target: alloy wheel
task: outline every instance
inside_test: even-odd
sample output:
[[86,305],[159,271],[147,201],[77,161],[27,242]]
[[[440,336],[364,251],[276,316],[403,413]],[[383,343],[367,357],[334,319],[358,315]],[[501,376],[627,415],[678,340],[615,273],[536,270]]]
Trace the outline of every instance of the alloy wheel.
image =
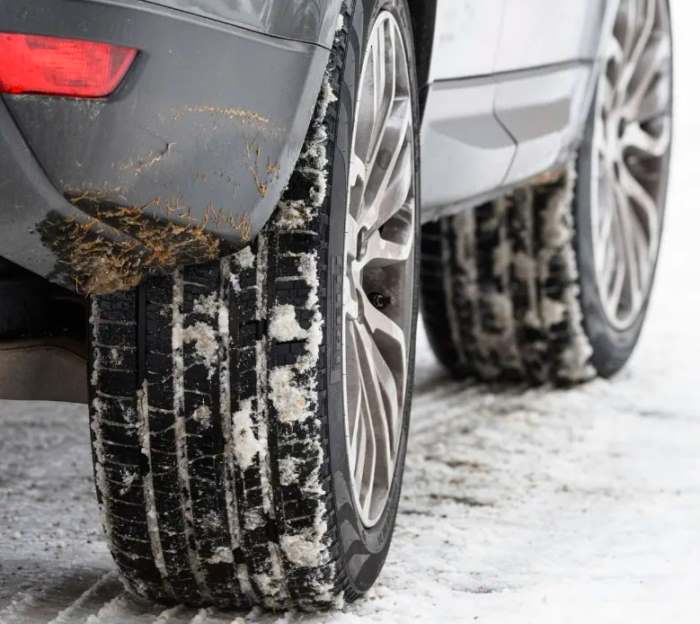
[[400,27],[391,12],[381,12],[371,31],[361,73],[352,141],[345,234],[345,260],[343,306],[345,428],[352,486],[356,507],[365,526],[374,526],[383,514],[392,484],[403,424],[408,380],[413,308],[416,215],[413,107],[408,58]]
[[605,62],[598,84],[593,142],[592,217],[594,261],[599,293],[607,319],[617,330],[626,330],[634,324],[645,306],[652,283],[661,237],[665,186],[671,142],[671,112],[672,72],[670,16],[666,0],[622,0],[615,21]]

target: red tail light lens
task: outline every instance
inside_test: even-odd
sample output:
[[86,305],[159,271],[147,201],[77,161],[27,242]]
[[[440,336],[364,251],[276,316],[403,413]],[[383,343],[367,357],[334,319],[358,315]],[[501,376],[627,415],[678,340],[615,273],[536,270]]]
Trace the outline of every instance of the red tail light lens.
[[116,89],[131,65],[137,53],[135,49],[102,43],[53,37],[0,32],[0,92],[17,94],[28,93],[77,97],[105,97]]

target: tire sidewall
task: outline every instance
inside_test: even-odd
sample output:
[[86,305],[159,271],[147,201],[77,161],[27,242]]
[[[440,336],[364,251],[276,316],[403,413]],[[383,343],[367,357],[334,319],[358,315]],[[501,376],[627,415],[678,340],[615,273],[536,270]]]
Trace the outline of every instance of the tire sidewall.
[[[392,12],[404,31],[411,74],[414,104],[416,205],[416,243],[414,279],[418,279],[418,259],[420,222],[419,155],[418,136],[419,122],[418,99],[410,15],[404,0],[357,0],[351,19],[346,21],[347,34],[346,59],[341,69],[336,137],[332,159],[328,261],[327,306],[328,381],[327,404],[329,451],[335,518],[341,550],[336,554],[347,597],[353,598],[367,591],[375,581],[385,561],[391,541],[400,495],[408,432],[415,349],[412,339],[409,354],[409,377],[402,430],[397,453],[396,469],[386,508],[379,521],[371,529],[364,526],[357,511],[352,490],[345,432],[343,373],[343,281],[345,249],[345,224],[349,174],[348,169],[356,100],[367,37],[378,14],[385,9]],[[411,337],[415,335],[415,328],[418,308],[416,283],[414,283]]]

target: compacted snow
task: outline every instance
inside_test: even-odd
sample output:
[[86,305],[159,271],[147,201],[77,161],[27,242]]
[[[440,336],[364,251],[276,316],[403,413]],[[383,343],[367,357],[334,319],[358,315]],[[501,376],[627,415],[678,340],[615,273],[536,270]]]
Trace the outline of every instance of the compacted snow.
[[678,83],[675,164],[666,237],[656,296],[641,346],[627,370],[612,382],[597,381],[570,391],[525,390],[521,388],[476,386],[450,381],[435,362],[420,331],[416,394],[404,492],[393,547],[381,581],[368,598],[338,611],[311,617],[299,614],[227,613],[158,607],[133,600],[123,593],[101,535],[92,481],[87,410],[85,406],[0,401],[0,624],[39,623],[72,624],[300,622],[317,623],[392,622],[536,622],[601,624],[608,622],[696,622],[700,620],[700,249],[700,124],[695,113],[700,92],[695,86],[693,26],[700,12],[692,3],[677,4]]

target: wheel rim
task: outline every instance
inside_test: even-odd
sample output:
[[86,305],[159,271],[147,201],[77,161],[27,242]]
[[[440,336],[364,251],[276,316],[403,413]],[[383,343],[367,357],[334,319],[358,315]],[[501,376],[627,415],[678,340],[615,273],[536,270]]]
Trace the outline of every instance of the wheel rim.
[[403,37],[397,21],[391,13],[381,12],[372,28],[360,78],[352,141],[345,234],[345,256],[343,314],[345,432],[352,488],[356,506],[365,527],[375,526],[383,514],[393,482],[404,419],[414,299],[415,187],[413,106],[408,64]]
[[671,41],[670,18],[666,0],[622,0],[616,18],[597,92],[593,145],[593,168],[591,198],[594,258],[599,293],[607,319],[617,329],[624,330],[634,325],[645,306],[651,286],[660,243],[665,185],[671,141]]

